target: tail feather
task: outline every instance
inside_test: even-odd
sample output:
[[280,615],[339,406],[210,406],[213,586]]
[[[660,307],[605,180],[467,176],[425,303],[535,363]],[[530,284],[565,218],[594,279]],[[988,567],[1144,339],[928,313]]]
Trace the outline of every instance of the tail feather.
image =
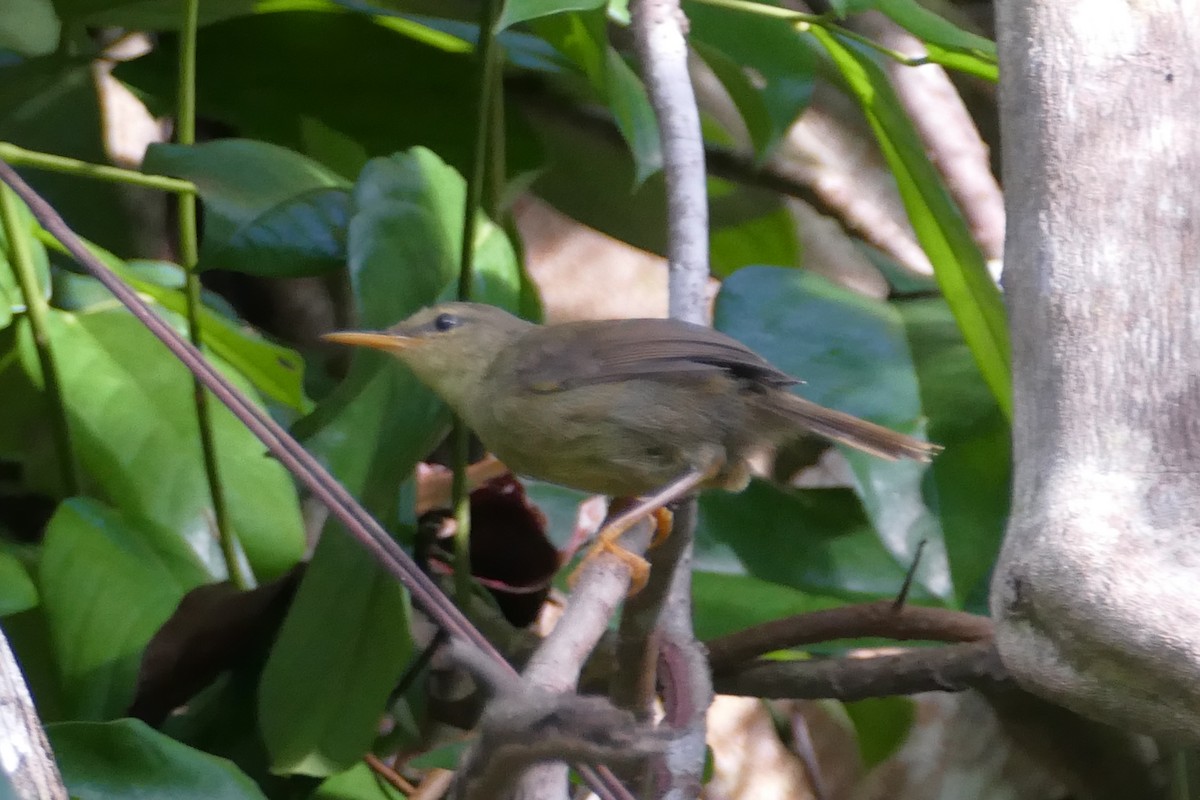
[[926,462],[943,449],[940,445],[932,444],[842,412],[827,408],[790,393],[781,392],[776,395],[781,401],[771,403],[771,410],[783,417],[793,425],[802,428],[827,439],[838,442],[889,460],[910,459]]

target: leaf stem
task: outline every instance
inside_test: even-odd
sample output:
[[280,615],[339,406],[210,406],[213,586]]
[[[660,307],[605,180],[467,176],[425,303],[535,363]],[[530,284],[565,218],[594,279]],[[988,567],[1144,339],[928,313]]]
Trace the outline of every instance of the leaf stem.
[[[193,394],[205,472],[209,488],[216,531],[229,579],[236,588],[244,590],[254,587],[255,581],[243,561],[230,520],[220,476],[211,409],[207,392],[198,378],[193,376]],[[180,261],[185,270],[186,313],[190,341],[198,348],[202,347],[201,308],[201,284],[197,270],[198,246],[196,194],[188,192],[177,196],[179,253]],[[195,67],[199,0],[185,0],[183,22],[180,33],[178,100],[175,139],[180,145],[192,145],[195,141]]]
[[196,194],[196,185],[190,181],[156,175],[152,175],[108,165],[97,164],[67,157],[29,150],[7,142],[0,142],[0,159],[16,166],[23,166],[76,176],[182,194]]
[[9,186],[0,186],[0,218],[8,244],[10,262],[19,282],[24,300],[42,376],[43,385],[51,406],[51,422],[63,488],[67,495],[79,494],[80,483],[71,442],[68,418],[47,328],[48,304],[40,289],[26,231],[20,226],[17,198]]
[[[478,217],[483,211],[481,207],[493,123],[496,118],[495,105],[500,102],[500,83],[497,79],[498,60],[494,28],[502,4],[496,0],[486,0],[481,4],[478,46],[478,101],[476,111],[476,131],[470,171],[466,177],[466,194],[464,208],[458,288],[458,298],[465,301],[470,299],[474,264],[474,244]],[[469,493],[466,470],[469,457],[470,432],[462,420],[457,419],[453,433],[454,451],[452,501],[456,525],[455,542],[455,589],[458,602],[465,606],[472,591],[470,552],[470,516]]]

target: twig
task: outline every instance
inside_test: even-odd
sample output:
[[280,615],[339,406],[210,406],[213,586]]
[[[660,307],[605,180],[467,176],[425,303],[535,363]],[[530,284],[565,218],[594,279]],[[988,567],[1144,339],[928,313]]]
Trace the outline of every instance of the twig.
[[8,245],[10,265],[18,280],[25,304],[28,321],[40,369],[42,382],[51,407],[51,427],[63,490],[69,496],[79,493],[80,482],[71,438],[69,421],[48,327],[47,303],[38,282],[32,254],[29,247],[29,231],[19,224],[18,204],[12,190],[0,185],[0,222]]
[[[545,797],[566,797],[564,758],[581,763],[627,763],[664,751],[668,740],[654,729],[638,724],[632,714],[616,707],[606,698],[582,696],[558,688],[550,667],[561,662],[552,657],[563,656],[580,663],[591,648],[577,638],[576,631],[560,622],[555,630],[564,632],[551,646],[551,658],[526,670],[526,680],[516,680],[472,647],[460,641],[453,644],[448,655],[489,688],[493,695],[478,726],[479,736],[460,763],[453,796],[465,800],[490,800],[506,796],[514,784],[521,784],[516,793],[520,798]],[[577,678],[579,666],[577,662],[563,665]],[[542,762],[547,769],[530,768]]]
[[707,642],[710,662],[715,673],[721,673],[736,669],[745,662],[773,651],[849,638],[880,637],[897,640],[918,640],[948,642],[974,642],[990,640],[993,630],[991,620],[986,617],[948,609],[907,606],[896,609],[889,599],[874,602],[811,612],[766,622]]
[[373,753],[368,752],[362,759],[373,772],[394,788],[401,792],[406,796],[410,796],[416,791],[415,787],[394,769]]
[[[668,220],[669,314],[673,318],[703,325],[708,320],[707,287],[709,276],[709,221],[704,147],[697,104],[688,69],[687,22],[678,0],[639,0],[631,4],[631,27],[647,93],[659,126],[667,200]],[[692,798],[698,795],[703,782],[705,751],[705,714],[712,701],[711,677],[703,650],[696,640],[692,626],[691,569],[696,502],[692,497],[676,508],[676,528],[670,540],[654,554],[653,566],[666,582],[666,591],[633,603],[631,613],[644,643],[633,648],[644,656],[629,667],[649,671],[656,660],[660,666],[668,713],[665,725],[677,734],[667,755],[655,761],[655,796],[666,798]],[[658,640],[659,658],[652,659],[654,637]]]
[[[523,675],[526,684],[546,692],[563,693],[573,690],[577,684],[584,664],[607,629],[609,621],[629,590],[631,578],[630,567],[612,554],[602,553],[592,557],[583,566],[566,608],[554,629],[529,659]],[[566,766],[562,762],[542,763],[527,771],[520,781],[518,794],[525,800],[540,798],[555,800],[566,796]],[[621,547],[634,555],[644,552],[649,543],[652,531],[648,521],[636,526],[622,537]]]
[[[498,66],[496,37],[494,27],[503,4],[498,0],[484,0],[480,5],[479,34],[476,50],[478,56],[475,137],[470,170],[467,174],[462,226],[457,298],[461,301],[469,301],[473,282],[476,229],[481,210],[481,202],[489,146],[494,143],[491,125],[496,119],[492,109],[501,101],[497,95],[502,89],[502,82],[496,80]],[[472,590],[472,572],[470,554],[471,514],[467,472],[471,434],[463,419],[456,418],[452,433],[453,457],[452,505],[455,521],[455,591],[460,606],[467,602]]]
[[7,142],[0,142],[0,159],[15,166],[23,166],[109,182],[179,193],[196,193],[195,184],[190,181],[156,175],[152,175],[108,165],[97,164],[63,156],[28,150]]
[[[200,378],[193,376],[193,401],[200,441],[203,465],[209,491],[217,537],[229,580],[238,589],[246,590],[254,587],[255,579],[242,555],[230,517],[221,479],[209,397]],[[199,349],[203,340],[200,316],[202,305],[200,277],[197,270],[198,260],[197,198],[194,193],[182,192],[176,195],[179,257],[185,276],[186,316],[190,341]],[[200,0],[185,0],[183,7],[183,22],[180,33],[175,140],[179,145],[192,146],[195,140],[195,96],[196,44]]]
[[968,689],[991,690],[1010,681],[991,640],[940,647],[908,650],[897,654],[852,658],[782,662],[756,661],[736,671],[716,674],[715,687],[719,693],[774,699],[836,699],[846,701],[936,691],[958,692]]
[[[118,298],[188,369],[201,378],[205,385],[264,444],[271,453],[317,497],[387,572],[395,577],[408,589],[415,604],[452,635],[473,644],[503,668],[516,673],[491,643],[463,615],[433,581],[421,571],[406,552],[333,476],[275,421],[234,387],[196,348],[180,336],[93,254],[57,213],[7,164],[0,160],[0,178],[22,198],[43,227],[63,244],[76,261]],[[579,772],[601,798],[623,800],[630,795],[609,771],[584,767]]]

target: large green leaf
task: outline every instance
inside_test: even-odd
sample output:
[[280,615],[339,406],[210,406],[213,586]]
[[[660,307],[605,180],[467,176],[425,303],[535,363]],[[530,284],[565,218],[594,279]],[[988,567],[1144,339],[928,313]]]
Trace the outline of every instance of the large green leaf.
[[[903,323],[897,311],[884,302],[863,297],[811,272],[752,266],[739,271],[724,282],[716,304],[715,325],[756,350],[786,372],[807,381],[794,391],[817,403],[851,413],[908,434],[921,435],[924,416],[918,382]],[[937,518],[927,507],[925,489],[927,465],[909,461],[889,462],[842,446],[855,476],[855,489],[888,552],[903,565],[911,562],[921,541],[927,543],[917,578],[934,595],[946,597],[952,592]]]
[[48,525],[39,570],[38,581],[62,685],[72,718],[102,720],[120,715],[132,699],[142,652],[153,634],[172,613],[185,592],[212,578],[176,532],[148,522],[139,522],[91,500],[79,498],[64,502]]
[[[64,312],[52,312],[48,320],[76,452],[92,480],[122,511],[168,529],[187,540],[215,575],[224,575],[224,566],[212,527],[211,498],[201,459],[190,374],[137,320],[124,311],[116,310],[78,316]],[[256,574],[264,581],[283,573],[303,555],[304,539],[296,492],[287,471],[266,455],[265,447],[224,407],[213,402],[212,419],[221,478],[233,530]],[[29,372],[35,359],[26,340],[22,356]],[[246,393],[254,394],[242,378],[226,371]]]
[[513,25],[534,19],[570,11],[581,11],[601,8],[606,5],[606,0],[507,0],[503,4],[503,10],[495,26],[495,31],[499,32]]
[[595,95],[609,107],[616,125],[628,147],[635,165],[634,184],[639,185],[662,168],[661,144],[656,118],[640,79],[608,41],[606,18],[603,8],[592,12],[564,14],[540,20],[535,28],[541,37],[550,43],[572,62],[587,81]]
[[995,43],[984,37],[965,31],[922,5],[915,0],[878,0],[874,5],[895,22],[920,39],[926,46],[931,61],[980,76],[994,82],[998,79],[997,54]]
[[[309,6],[311,10],[261,14],[224,21],[200,29],[197,44],[197,108],[200,115],[232,125],[243,136],[268,142],[319,158],[328,158],[330,137],[338,139],[337,168],[350,178],[363,164],[346,156],[356,151],[359,159],[381,156],[418,144],[434,148],[449,162],[462,169],[471,160],[476,122],[474,108],[477,78],[469,46],[453,52],[406,35],[413,26],[395,25],[396,20]],[[174,96],[175,37],[165,35],[150,54],[118,67],[116,75],[146,95],[154,111],[168,112]],[[515,172],[535,166],[532,144],[518,114],[506,114],[505,163]]]
[[[704,46],[699,52],[715,71],[737,104],[753,136],[757,156],[765,158],[807,105],[812,95],[817,64],[817,59],[808,41],[791,26],[779,20],[701,3],[688,3],[687,8],[691,38]],[[732,73],[732,69],[740,69],[760,84],[759,99],[753,101]],[[765,129],[756,110],[758,103],[762,104],[769,119],[769,127]],[[714,54],[724,55],[724,59],[716,58]]]
[[849,599],[874,599],[895,595],[903,583],[905,568],[882,546],[852,491],[839,489],[787,490],[756,480],[742,493],[708,492],[701,496],[697,530],[695,563],[698,570],[733,575],[746,575],[808,594]]
[[1011,459],[1009,426],[983,380],[946,304],[937,298],[897,303],[908,334],[920,381],[922,402],[929,421],[927,429],[930,439],[946,446],[932,464],[932,476],[949,565],[959,604],[986,613],[989,578],[1005,531],[1010,501]]
[[199,267],[230,269],[263,276],[284,277],[318,274],[339,268],[345,261],[345,233],[349,211],[349,182],[306,156],[268,143],[237,139],[226,139],[193,146],[151,145],[142,164],[145,171],[191,180],[195,184],[204,203],[205,223]]
[[[266,397],[299,412],[308,412],[310,404],[304,392],[304,361],[297,352],[268,340],[232,315],[218,312],[209,304],[222,304],[220,298],[205,291],[199,313],[203,343],[220,359],[235,369]],[[168,262],[138,260],[126,262],[107,251],[85,240],[85,246],[130,286],[177,315],[177,329],[184,330],[181,320],[187,315],[187,301],[183,286],[184,276],[181,266]],[[108,297],[107,290],[100,289],[97,282],[86,276],[72,275],[70,279],[77,294],[96,299]],[[65,253],[65,249],[42,230],[38,236]],[[61,285],[65,276],[59,276],[55,282]]]
[[842,605],[844,600],[804,592],[790,587],[748,576],[696,570],[692,576],[692,587],[696,636],[705,640],[732,633],[771,620]]
[[859,102],[893,174],[913,228],[933,267],[939,284],[981,372],[1006,416],[1011,417],[1010,343],[1002,298],[964,219],[947,192],[936,168],[931,164],[920,139],[881,69],[867,56],[847,46],[817,26],[810,32],[825,47],[848,87]]
[[[332,522],[325,531],[265,670],[259,699],[264,737],[278,771],[327,776],[349,768],[373,741],[381,711],[410,651],[406,598],[400,587]],[[419,149],[369,163],[355,188],[349,240],[349,264],[361,326],[380,329],[453,291],[456,280],[466,188],[461,177],[428,150]],[[401,486],[446,430],[449,417],[432,395],[396,362],[379,352],[358,352],[347,380],[300,426],[307,433],[306,444],[385,526],[411,521],[411,510],[401,508]],[[482,219],[476,235],[476,298],[515,308],[519,293],[519,269],[511,247],[500,228]],[[320,653],[321,668],[313,668],[313,653]]]
[[231,762],[188,747],[154,730],[138,720],[124,719],[106,723],[68,722],[47,726],[47,734],[68,790],[72,796],[92,800],[156,800],[160,798],[175,800],[266,800],[259,788]]

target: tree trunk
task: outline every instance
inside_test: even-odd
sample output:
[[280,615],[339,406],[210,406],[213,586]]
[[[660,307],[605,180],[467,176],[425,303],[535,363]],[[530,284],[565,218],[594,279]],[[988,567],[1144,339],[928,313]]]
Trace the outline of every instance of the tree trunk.
[[1013,335],[1015,469],[1012,519],[993,585],[992,606],[1001,656],[1025,688],[1090,716],[1139,730],[1200,740],[1200,127],[1200,19],[1192,3],[1162,0],[1003,0],[998,3],[1003,153],[1008,219],[1005,284]]

